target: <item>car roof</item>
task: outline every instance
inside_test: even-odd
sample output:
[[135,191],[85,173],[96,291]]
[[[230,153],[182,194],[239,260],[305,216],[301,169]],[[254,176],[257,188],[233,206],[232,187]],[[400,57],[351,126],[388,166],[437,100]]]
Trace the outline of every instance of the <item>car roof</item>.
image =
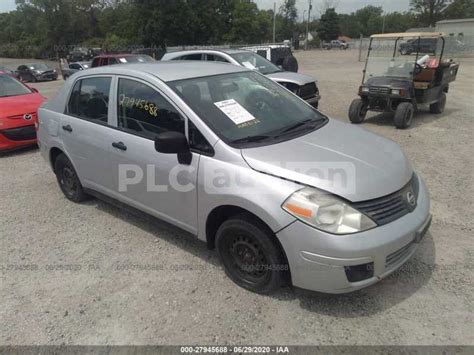
[[173,56],[179,54],[179,55],[183,55],[199,53],[206,53],[213,52],[230,54],[248,52],[253,53],[249,51],[244,49],[240,49],[212,48],[203,48],[201,49],[184,50],[180,51],[174,51],[166,53],[166,54],[173,55]]
[[409,38],[413,37],[428,38],[437,38],[442,37],[445,35],[443,33],[439,32],[405,32],[403,33],[395,33],[375,34],[370,37],[373,38]]
[[138,63],[115,65],[97,67],[81,72],[80,76],[85,76],[101,74],[116,75],[120,75],[133,74],[133,72],[143,72],[154,76],[165,82],[201,77],[240,72],[250,71],[249,69],[225,63],[215,62],[191,61],[163,61],[165,62],[143,63]]
[[114,57],[114,58],[118,57],[122,57],[139,56],[143,54],[122,53],[124,54],[101,54],[96,56],[95,58],[107,58]]

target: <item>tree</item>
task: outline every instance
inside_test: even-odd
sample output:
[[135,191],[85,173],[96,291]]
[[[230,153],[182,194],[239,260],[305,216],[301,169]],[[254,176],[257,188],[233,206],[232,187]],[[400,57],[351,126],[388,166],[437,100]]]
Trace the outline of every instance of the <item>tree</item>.
[[411,9],[414,13],[418,15],[419,20],[423,25],[428,26],[433,26],[441,19],[443,11],[448,7],[449,1],[447,0],[410,0]]
[[445,18],[449,19],[453,19],[474,18],[474,1],[470,0],[454,0],[446,9],[443,14]]
[[295,34],[297,19],[298,16],[296,6],[296,0],[285,0],[283,4],[281,5],[279,14],[281,22],[278,30],[279,37],[283,39],[289,39],[294,38]]
[[318,35],[322,40],[327,41],[336,39],[340,33],[339,21],[339,17],[334,8],[326,9],[326,12],[321,16],[320,23],[318,31]]

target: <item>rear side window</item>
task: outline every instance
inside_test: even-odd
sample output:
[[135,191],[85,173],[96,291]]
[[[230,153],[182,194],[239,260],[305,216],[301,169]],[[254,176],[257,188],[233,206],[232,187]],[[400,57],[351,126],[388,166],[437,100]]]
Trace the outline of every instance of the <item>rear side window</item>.
[[198,53],[200,54],[192,54],[179,57],[174,60],[194,60],[198,61],[202,59],[202,54]]
[[133,80],[125,79],[120,79],[118,90],[118,126],[125,131],[151,139],[155,138],[157,134],[169,131],[176,131],[184,134],[185,130],[185,122],[183,118],[177,111],[159,92],[147,85]]
[[102,124],[107,124],[109,98],[111,82],[111,78],[107,77],[99,77],[95,78],[89,78],[80,80],[75,84],[70,96],[67,109],[67,113],[74,116]]

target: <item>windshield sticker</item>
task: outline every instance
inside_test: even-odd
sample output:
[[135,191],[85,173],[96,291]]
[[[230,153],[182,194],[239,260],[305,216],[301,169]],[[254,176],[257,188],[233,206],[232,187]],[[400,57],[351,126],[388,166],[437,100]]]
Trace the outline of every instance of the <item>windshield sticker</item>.
[[251,63],[247,61],[246,61],[242,63],[242,65],[249,69],[254,70],[257,68]]
[[123,94],[122,93],[119,97],[119,105],[123,107],[130,108],[134,108],[139,109],[145,111],[150,115],[156,117],[158,117],[158,109],[155,105],[155,104],[145,101],[147,100],[130,97],[128,97]]
[[238,102],[233,99],[228,99],[230,100],[226,100],[214,103],[219,109],[237,125],[248,126],[248,124],[244,125],[243,124],[257,119],[242,106]]

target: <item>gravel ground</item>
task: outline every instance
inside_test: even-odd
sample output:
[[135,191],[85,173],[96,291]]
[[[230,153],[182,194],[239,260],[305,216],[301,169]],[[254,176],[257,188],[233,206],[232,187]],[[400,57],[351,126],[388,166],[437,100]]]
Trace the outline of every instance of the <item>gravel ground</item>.
[[[411,129],[396,130],[388,117],[371,117],[362,126],[397,142],[403,147],[417,170],[425,179],[432,195],[433,224],[417,253],[403,268],[378,284],[354,293],[335,296],[285,288],[272,296],[255,295],[236,286],[225,276],[216,254],[191,236],[158,220],[96,200],[77,205],[65,200],[51,171],[35,148],[0,156],[0,242],[1,277],[0,294],[0,344],[208,344],[212,343],[257,344],[474,344],[472,329],[473,317],[473,164],[474,60],[465,60],[448,96],[446,112],[439,116],[430,115],[426,109],[418,114]],[[297,52],[301,72],[313,75],[318,78],[322,95],[321,110],[333,117],[347,122],[347,109],[358,88],[363,64],[357,61],[357,51]],[[46,97],[55,93],[62,81],[34,84]],[[19,63],[0,59],[2,63],[15,68]]]

